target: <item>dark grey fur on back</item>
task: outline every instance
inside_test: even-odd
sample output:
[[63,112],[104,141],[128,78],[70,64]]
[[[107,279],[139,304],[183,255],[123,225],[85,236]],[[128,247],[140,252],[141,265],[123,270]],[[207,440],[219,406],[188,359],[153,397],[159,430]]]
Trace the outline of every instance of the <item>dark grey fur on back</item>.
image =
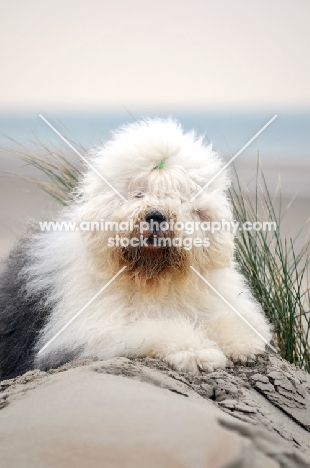
[[32,260],[29,251],[31,240],[29,239],[22,239],[12,251],[8,259],[1,265],[0,272],[0,380],[5,379],[12,378],[25,372],[26,371],[32,369],[35,355],[35,347],[41,330],[47,321],[52,309],[52,304],[46,305],[46,300],[49,294],[49,290],[42,290],[34,296],[27,293],[27,281],[30,279],[22,272]]

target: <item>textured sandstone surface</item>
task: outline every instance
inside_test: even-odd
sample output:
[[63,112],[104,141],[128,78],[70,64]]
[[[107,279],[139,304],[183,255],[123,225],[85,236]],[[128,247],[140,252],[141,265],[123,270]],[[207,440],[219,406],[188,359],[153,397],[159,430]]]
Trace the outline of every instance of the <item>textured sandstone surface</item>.
[[2,468],[15,467],[31,468],[42,467],[76,467],[175,468],[223,467],[228,468],[310,467],[310,375],[299,370],[277,356],[265,355],[254,362],[207,374],[194,375],[177,373],[160,361],[149,359],[130,360],[125,358],[115,358],[108,361],[89,359],[74,362],[48,372],[32,371],[16,379],[0,382],[0,459]]

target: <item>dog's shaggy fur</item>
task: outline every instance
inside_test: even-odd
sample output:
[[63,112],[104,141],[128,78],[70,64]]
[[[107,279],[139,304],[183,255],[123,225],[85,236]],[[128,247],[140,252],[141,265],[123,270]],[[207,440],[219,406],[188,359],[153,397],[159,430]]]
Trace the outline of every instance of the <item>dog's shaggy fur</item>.
[[[108,238],[116,234],[112,232],[60,231],[40,232],[34,231],[20,241],[2,267],[0,293],[0,378],[10,378],[32,368],[47,369],[77,357],[94,356],[105,359],[115,356],[148,356],[162,359],[179,371],[211,370],[224,367],[229,359],[243,361],[265,351],[265,343],[197,275],[190,266],[199,271],[227,301],[249,321],[266,340],[271,340],[270,328],[233,260],[233,235],[227,231],[209,234],[210,246],[186,250],[181,247],[162,248],[146,247],[108,247]],[[189,202],[192,196],[218,173],[223,164],[216,153],[193,133],[183,133],[181,127],[175,121],[154,119],[129,125],[114,133],[113,138],[102,148],[94,152],[90,161],[95,167],[128,201],[123,201],[93,170],[89,170],[81,183],[75,202],[63,211],[59,219],[78,222],[100,220],[120,222],[131,218],[137,222],[145,220],[148,214],[154,210],[175,221],[211,221],[232,220],[231,208],[225,192],[230,184],[227,172],[223,171],[193,202]],[[125,270],[41,354],[37,353],[124,265]],[[131,238],[138,232],[119,232],[119,236]],[[204,233],[198,228],[191,237],[205,237]],[[164,235],[173,238],[177,234],[171,230]]]

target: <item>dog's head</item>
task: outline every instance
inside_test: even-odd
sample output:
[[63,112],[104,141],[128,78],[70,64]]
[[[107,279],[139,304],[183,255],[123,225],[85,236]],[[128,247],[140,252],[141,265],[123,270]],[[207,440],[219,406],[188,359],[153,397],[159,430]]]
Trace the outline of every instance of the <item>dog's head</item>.
[[[230,264],[233,254],[233,240],[231,232],[224,230],[213,230],[213,224],[232,220],[230,205],[225,192],[229,185],[228,173],[221,171],[223,163],[211,147],[203,145],[203,138],[196,138],[194,133],[183,133],[180,125],[173,121],[156,119],[143,121],[124,127],[113,135],[112,139],[102,148],[94,152],[90,162],[96,170],[89,170],[84,178],[79,213],[80,220],[90,228],[82,231],[89,252],[97,272],[115,274],[122,266],[126,266],[127,280],[139,287],[159,287],[164,283],[184,281],[191,274],[190,265],[202,271],[223,268]],[[198,191],[207,184],[206,188],[198,195]]]

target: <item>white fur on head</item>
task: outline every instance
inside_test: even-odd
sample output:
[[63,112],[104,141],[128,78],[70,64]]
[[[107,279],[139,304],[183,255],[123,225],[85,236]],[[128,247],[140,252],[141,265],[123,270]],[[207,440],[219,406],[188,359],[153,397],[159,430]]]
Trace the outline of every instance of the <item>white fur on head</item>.
[[[203,137],[197,137],[194,131],[184,133],[180,124],[171,119],[164,120],[158,119],[148,119],[124,126],[112,134],[112,138],[101,148],[92,152],[92,163],[101,174],[118,190],[126,197],[129,181],[140,173],[150,173],[161,161],[165,161],[165,167],[169,169],[177,167],[183,168],[197,185],[202,187],[214,176],[218,173],[223,164],[217,153],[212,150],[212,145],[204,146]],[[85,195],[95,196],[103,191],[102,180],[91,170],[85,177],[84,191]],[[213,181],[210,186],[211,190],[217,189],[226,190],[230,183],[226,171]]]
[[[169,220],[188,222],[232,220],[232,214],[225,192],[229,184],[227,172],[222,172],[193,203],[189,202],[192,196],[219,172],[223,164],[210,145],[205,147],[202,137],[197,139],[194,132],[183,133],[180,125],[172,120],[155,119],[138,122],[121,128],[104,147],[93,153],[92,164],[128,200],[124,203],[102,180],[92,169],[86,174],[82,188],[82,202],[79,215],[82,221],[97,221],[101,219],[119,222],[133,219],[135,224],[144,221],[147,213],[153,210],[160,211]],[[154,254],[138,248],[112,248],[108,246],[108,237],[118,234],[128,238],[139,236],[139,230],[135,229],[131,232],[83,232],[86,244],[98,272],[114,274],[124,265],[128,267],[124,276],[130,279],[135,287],[152,283],[152,287],[160,287],[171,280],[188,279],[192,274],[189,269],[190,265],[198,266],[200,270],[209,270],[229,266],[233,255],[233,241],[231,233],[221,231],[213,235],[209,233],[210,247],[193,247],[189,252],[180,247],[159,250]],[[188,236],[188,234],[171,231],[166,235],[171,238]],[[206,234],[198,228],[190,236],[203,238]]]

